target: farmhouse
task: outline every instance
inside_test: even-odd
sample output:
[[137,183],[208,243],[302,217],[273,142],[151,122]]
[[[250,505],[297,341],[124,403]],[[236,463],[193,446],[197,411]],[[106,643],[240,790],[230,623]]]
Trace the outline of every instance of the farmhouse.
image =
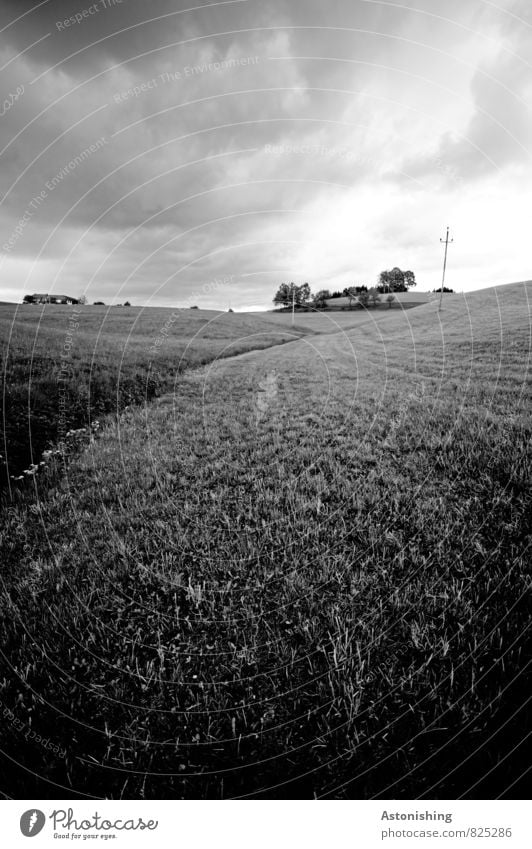
[[72,305],[80,303],[77,299],[67,295],[58,295],[40,294],[34,293],[36,294],[25,296],[24,303],[39,304],[65,304]]

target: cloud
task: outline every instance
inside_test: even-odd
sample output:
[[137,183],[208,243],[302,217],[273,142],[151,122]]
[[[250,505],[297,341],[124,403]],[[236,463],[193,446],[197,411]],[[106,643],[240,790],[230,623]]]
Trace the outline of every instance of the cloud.
[[[397,264],[421,268],[429,285],[439,277],[438,237],[453,213],[465,229],[488,193],[495,221],[517,187],[516,170],[525,186],[530,144],[530,67],[525,60],[529,29],[508,11],[527,12],[519,1],[505,11],[448,0],[423,11],[395,3],[302,0],[209,4],[190,12],[190,4],[158,0],[152,4],[129,0],[103,7],[68,26],[56,26],[78,12],[69,1],[37,4],[0,1],[0,27],[6,26],[0,60],[6,93],[24,89],[0,121],[0,221],[5,243],[20,231],[2,260],[2,280],[9,292],[29,288],[90,288],[89,299],[109,298],[127,287],[124,297],[172,303],[194,292],[203,306],[216,306],[217,290],[202,290],[209,280],[230,276],[231,297],[239,303],[268,304],[271,290],[285,277],[305,277],[316,288],[376,278],[381,268]],[[507,250],[516,269],[523,267],[525,251],[505,229],[505,241],[497,247],[500,268]],[[485,274],[480,257],[475,271],[479,279]],[[21,229],[19,223],[29,210],[32,214]],[[10,19],[30,12],[10,27]]]
[[[492,8],[483,17],[484,37],[467,89],[470,99],[470,113],[466,121],[440,134],[437,142],[424,157],[406,158],[405,169],[414,176],[434,177],[445,188],[462,190],[464,185],[483,178],[491,178],[506,168],[523,166],[529,171],[532,151],[532,125],[530,119],[532,100],[532,83],[531,66],[527,60],[530,43],[530,29],[516,26],[516,19],[499,11],[495,22]],[[478,44],[478,40],[473,40],[472,53]],[[516,13],[522,4],[514,3]]]

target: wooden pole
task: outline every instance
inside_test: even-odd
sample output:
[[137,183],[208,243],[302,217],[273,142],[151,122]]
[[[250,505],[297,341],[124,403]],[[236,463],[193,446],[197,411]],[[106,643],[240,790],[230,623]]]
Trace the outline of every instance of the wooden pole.
[[294,324],[295,302],[295,285],[296,284],[292,283],[292,319],[291,323],[293,327]]
[[454,241],[453,238],[449,239],[449,227],[447,227],[446,237],[445,240],[440,238],[440,243],[445,244],[445,248],[442,281],[440,293],[439,310],[440,312],[442,308],[442,301],[444,285],[446,271],[447,259],[448,245]]

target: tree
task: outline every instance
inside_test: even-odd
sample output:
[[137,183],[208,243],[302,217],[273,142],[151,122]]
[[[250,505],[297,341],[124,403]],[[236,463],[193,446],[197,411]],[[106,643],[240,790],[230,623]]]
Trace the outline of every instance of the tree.
[[387,303],[388,301],[389,308],[393,307],[392,306],[392,303],[396,300],[394,295],[390,293],[386,298]]
[[351,308],[353,303],[357,296],[356,287],[352,286],[350,287],[346,287],[343,291],[343,295],[348,298],[349,304],[349,308]]
[[128,301],[127,300],[124,304],[125,307],[130,307],[131,305],[132,304]]
[[296,304],[303,306],[307,305],[309,301],[311,296],[311,292],[309,284],[306,281],[302,286],[298,287],[297,286],[298,290],[296,294]]
[[25,295],[27,296],[24,296],[23,303],[26,304],[32,304],[33,302],[33,296],[29,295]]
[[395,267],[390,271],[384,271],[380,273],[378,289],[382,292],[407,292],[408,288],[416,285],[415,276],[412,271],[402,271],[399,267]]
[[282,283],[274,297],[273,302],[276,306],[291,307],[293,302],[297,307],[304,306],[308,303],[311,294],[310,287],[308,283],[298,286],[292,282],[288,284]]
[[380,296],[378,291],[377,288],[373,287],[367,292],[368,297],[372,304],[375,308],[380,301]]
[[358,297],[358,301],[361,305],[363,307],[367,307],[369,303],[370,297],[369,298],[369,294],[366,290],[366,292],[360,292],[357,297]]
[[[454,293],[454,290],[445,286],[443,286],[443,293]],[[438,293],[440,293],[442,291],[441,287],[437,287],[439,288],[433,290],[433,292]]]
[[313,300],[313,306],[317,309],[325,309],[327,306],[327,302],[331,297],[329,290],[320,290],[314,295]]
[[273,302],[276,306],[282,306],[286,307],[292,304],[292,294],[296,285],[292,282],[291,284],[281,283],[274,297]]
[[77,300],[79,305],[86,305],[87,303],[87,299],[85,295],[81,295]]

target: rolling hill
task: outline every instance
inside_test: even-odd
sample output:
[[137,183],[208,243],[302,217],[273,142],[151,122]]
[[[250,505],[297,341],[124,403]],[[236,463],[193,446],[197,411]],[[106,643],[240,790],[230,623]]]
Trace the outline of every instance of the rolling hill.
[[7,460],[7,468],[0,463],[0,488],[9,484],[9,474],[18,477],[29,464],[40,461],[42,452],[72,428],[88,427],[91,421],[135,403],[144,403],[171,388],[177,374],[188,368],[254,348],[263,348],[297,338],[306,332],[305,328],[275,326],[257,314],[232,314],[202,310],[151,308],[41,306],[12,304],[0,307],[0,335],[3,341],[0,362],[3,383],[4,443],[1,453]]
[[0,744],[12,761],[12,790],[41,799],[60,790],[65,797],[222,798],[490,798],[524,790],[515,777],[524,774],[531,645],[527,629],[530,576],[530,283],[521,283],[454,298],[389,315],[334,334],[308,335],[265,350],[244,351],[177,375],[173,389],[152,405],[124,410],[65,470],[53,465],[11,506],[4,529],[0,637],[8,664],[3,672],[2,701],[18,718],[67,751],[63,759],[23,738],[8,724],[0,729]]

